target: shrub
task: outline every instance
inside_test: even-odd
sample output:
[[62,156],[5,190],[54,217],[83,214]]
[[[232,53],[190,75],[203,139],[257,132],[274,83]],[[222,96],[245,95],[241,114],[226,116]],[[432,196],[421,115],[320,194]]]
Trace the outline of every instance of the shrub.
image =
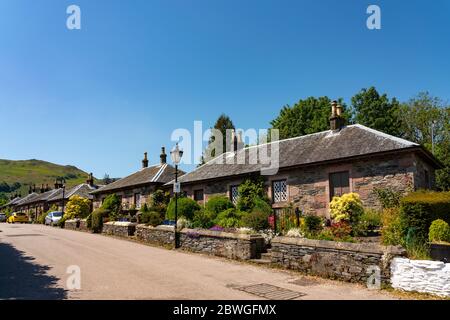
[[109,217],[113,220],[114,220],[120,215],[121,211],[121,200],[119,196],[115,194],[112,194],[107,196],[104,200],[102,205],[101,208],[105,210],[109,213]]
[[195,228],[203,228],[207,229],[211,228],[214,224],[213,220],[214,221],[217,215],[208,210],[202,208],[199,210],[195,211],[194,216],[192,222],[192,226]]
[[402,196],[402,193],[391,190],[393,189],[385,188],[375,188],[374,191],[377,197],[383,208],[384,209],[390,208],[397,207],[400,205],[400,200]]
[[[197,202],[193,200],[190,198],[184,197],[180,197],[182,198],[178,198],[177,204],[178,208],[178,218],[183,217],[184,217],[189,220],[192,220],[195,212],[201,209]],[[175,219],[175,200],[176,199],[172,198],[167,208],[166,215],[166,219],[173,220]]]
[[264,181],[261,177],[257,177],[259,178],[247,179],[238,187],[238,201],[236,207],[239,211],[245,212],[251,212],[255,204],[255,198],[265,199],[266,195],[264,185]]
[[329,227],[334,237],[340,239],[345,239],[349,238],[352,232],[352,228],[350,224],[348,222],[344,221],[339,221],[341,222],[334,223]]
[[312,215],[308,215],[304,217],[304,223],[303,221],[301,222],[303,225],[306,232],[311,233],[317,232],[321,230],[322,226],[322,218],[317,216]]
[[65,221],[69,219],[68,218],[65,214],[60,218],[62,219],[58,220],[57,225],[58,227],[63,228],[64,228],[65,224]]
[[410,194],[402,199],[400,209],[402,222],[405,229],[405,233],[411,228],[417,231],[417,237],[421,238],[423,242],[426,242],[428,238],[428,231],[433,220],[441,219],[449,223],[450,219],[449,209],[450,205],[450,192],[438,192],[421,191],[417,192],[414,192]]
[[205,209],[210,213],[215,216],[216,216],[221,212],[234,207],[233,203],[225,196],[219,196],[221,195],[217,196],[213,196],[209,198],[205,206]]
[[259,197],[254,199],[254,205],[252,211],[253,212],[260,212],[265,214],[268,216],[272,214],[273,210],[272,208],[265,199]]
[[269,219],[268,221],[269,216],[266,212],[255,210],[255,207],[254,210],[250,213],[244,213],[242,217],[242,226],[250,228],[256,230],[264,230],[268,228],[269,228]]
[[433,221],[429,229],[429,241],[432,242],[450,242],[450,227],[448,223],[441,219],[438,219]]
[[378,228],[382,225],[381,212],[371,209],[365,209],[359,221],[363,221],[367,223],[369,229],[373,230]]
[[386,245],[400,245],[405,246],[404,236],[405,237],[404,231],[405,229],[402,221],[400,212],[399,208],[389,208],[383,210],[382,215],[382,228],[381,233],[382,239],[382,243]]
[[240,226],[240,222],[242,215],[243,214],[233,208],[230,208],[218,214],[217,218],[215,220],[215,224],[221,227],[226,228],[235,228]]
[[357,223],[364,211],[359,195],[356,193],[349,193],[343,195],[339,197],[333,197],[333,198],[330,204],[330,210],[331,216],[336,222],[345,221],[349,222],[351,224]]
[[140,216],[140,221],[141,223],[155,227],[156,226],[161,225],[164,219],[160,212],[154,211],[149,211],[147,212],[143,212]]
[[428,242],[423,239],[423,236],[416,228],[412,227],[408,229],[407,234],[405,238],[405,247],[409,258],[413,259],[426,260],[430,260],[430,254]]
[[70,198],[68,202],[64,214],[64,215],[67,219],[84,218],[88,216],[90,212],[90,200],[76,195],[75,195],[71,197]]
[[103,219],[109,217],[111,213],[107,210],[103,208],[99,208],[99,209],[94,210],[91,215],[92,215],[91,222],[92,231],[95,233],[98,233],[102,231],[103,223]]

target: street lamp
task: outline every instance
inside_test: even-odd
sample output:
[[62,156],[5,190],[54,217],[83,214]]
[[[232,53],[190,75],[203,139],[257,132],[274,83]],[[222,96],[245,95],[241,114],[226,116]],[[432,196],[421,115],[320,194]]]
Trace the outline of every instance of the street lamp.
[[177,143],[174,149],[170,152],[171,158],[172,161],[175,166],[175,181],[174,185],[175,201],[175,224],[174,228],[175,232],[175,248],[179,247],[178,243],[177,222],[177,203],[178,193],[179,193],[181,189],[179,184],[178,183],[178,164],[180,163],[183,153],[183,151],[179,148],[178,143]]
[[61,185],[63,190],[62,193],[62,215],[64,215],[65,205],[65,181],[66,183],[65,179],[61,179]]

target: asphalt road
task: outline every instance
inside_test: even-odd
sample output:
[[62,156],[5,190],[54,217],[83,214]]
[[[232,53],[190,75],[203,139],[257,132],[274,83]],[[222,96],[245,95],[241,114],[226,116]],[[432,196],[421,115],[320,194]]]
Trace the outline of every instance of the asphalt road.
[[[226,299],[258,299],[259,297],[235,288],[260,284],[268,284],[303,294],[298,299],[393,299],[385,292],[369,290],[362,286],[303,276],[298,273],[269,268],[213,257],[164,249],[110,237],[67,230],[39,225],[9,225],[0,223],[0,299]],[[74,286],[74,275],[67,273],[69,266],[78,266],[80,271],[80,289],[68,289],[67,280]]]

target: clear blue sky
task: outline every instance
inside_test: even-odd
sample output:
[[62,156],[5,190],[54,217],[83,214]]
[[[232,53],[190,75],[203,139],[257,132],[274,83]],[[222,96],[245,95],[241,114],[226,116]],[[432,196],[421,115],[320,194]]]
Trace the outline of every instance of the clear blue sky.
[[[294,104],[301,97],[326,95],[332,98],[343,97],[348,103],[351,96],[364,87],[375,85],[380,91],[404,101],[424,89],[444,99],[450,99],[450,0],[420,1],[349,1],[185,0],[70,0],[0,0],[0,159],[41,159],[61,164],[72,164],[99,177],[108,172],[113,177],[126,175],[138,169],[144,151],[148,151],[151,163],[157,162],[161,145],[171,148],[170,133],[177,128],[192,129],[194,120],[201,120],[210,127],[221,112],[227,113],[239,128],[266,128],[284,104]],[[66,28],[66,7],[71,4],[80,5],[82,13],[82,30],[72,32]],[[382,29],[374,32],[366,28],[366,9],[369,4],[378,4],[382,11]]]

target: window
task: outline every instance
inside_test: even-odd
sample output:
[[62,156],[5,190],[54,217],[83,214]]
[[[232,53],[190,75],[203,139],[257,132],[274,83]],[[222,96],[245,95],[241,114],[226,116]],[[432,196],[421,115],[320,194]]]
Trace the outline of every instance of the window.
[[330,200],[332,200],[334,196],[340,196],[346,193],[350,193],[349,180],[349,174],[349,171],[339,172],[329,174],[330,192]]
[[140,193],[136,193],[135,195],[134,193],[134,204],[136,208],[136,209],[140,209],[141,205],[141,195]]
[[233,204],[236,205],[238,200],[239,193],[238,192],[238,187],[240,186],[235,185],[230,187],[230,199]]
[[194,190],[194,200],[197,201],[203,201],[204,199],[204,194],[203,189],[199,189],[201,190]]
[[424,170],[424,176],[425,184],[425,188],[430,189],[431,189],[430,180],[429,174],[428,170]]
[[273,197],[273,202],[283,202],[288,200],[287,189],[287,185],[286,180],[281,180],[277,181],[273,181],[272,185]]

